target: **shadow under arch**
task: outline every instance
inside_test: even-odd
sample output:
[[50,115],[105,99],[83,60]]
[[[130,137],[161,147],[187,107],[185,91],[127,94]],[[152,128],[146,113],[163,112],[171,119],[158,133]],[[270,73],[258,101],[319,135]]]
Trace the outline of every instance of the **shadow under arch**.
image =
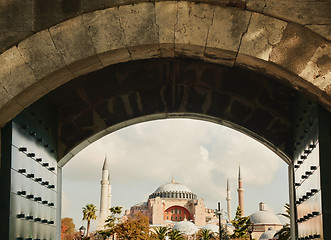
[[281,82],[269,77],[236,67],[227,67],[192,59],[151,59],[113,65],[75,79],[49,93],[46,97],[52,101],[59,114],[58,141],[59,165],[62,166],[81,150],[98,139],[112,132],[130,125],[147,121],[170,118],[185,118],[198,119],[224,125],[243,133],[255,139],[269,148],[289,164],[292,152],[292,112],[295,99],[299,93]]

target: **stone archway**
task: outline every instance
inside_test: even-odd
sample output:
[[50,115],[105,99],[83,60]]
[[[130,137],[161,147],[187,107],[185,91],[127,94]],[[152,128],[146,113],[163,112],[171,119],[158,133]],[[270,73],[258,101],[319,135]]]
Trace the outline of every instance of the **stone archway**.
[[[326,40],[303,26],[260,13],[210,4],[181,1],[177,2],[163,1],[161,2],[144,2],[105,9],[83,14],[36,33],[4,52],[0,56],[0,126],[3,126],[24,109],[47,94],[54,95],[77,81],[81,83],[87,77],[96,78],[98,74],[111,68],[132,67],[136,61],[142,61],[142,66],[150,66],[148,60],[163,63],[172,59],[187,61],[199,61],[198,66],[206,67],[209,63],[215,72],[218,65],[224,74],[229,67],[231,74],[222,79],[227,83],[231,82],[234,73],[250,76],[246,88],[255,79],[261,77],[272,84],[266,86],[270,89],[274,84],[284,89],[297,90],[322,104],[329,112],[331,108],[330,51],[330,43]],[[121,127],[138,122],[171,116],[181,116],[197,118],[209,116],[207,112],[210,106],[205,98],[198,103],[193,101],[193,106],[204,105],[201,112],[180,107],[171,112],[166,107],[163,112],[153,111],[149,113],[143,112],[139,118],[125,116],[116,123],[112,122],[103,126],[105,130],[110,126],[115,130]],[[235,120],[239,120],[241,116],[233,117],[232,111],[227,115],[221,115],[219,119],[208,119],[214,121],[229,124],[258,139],[278,151],[290,164],[290,172],[294,173],[291,151],[286,151],[286,146],[272,141],[263,133],[242,122],[236,124]],[[60,158],[67,157],[64,162],[83,147],[99,138],[108,131],[97,129],[85,135],[78,135],[73,144],[67,145],[60,142]],[[188,87],[193,90],[190,94],[198,93],[192,99],[199,101],[202,92],[207,88],[211,89],[213,85],[201,87],[199,92],[193,82],[189,82]],[[239,98],[246,98],[239,84],[232,89],[235,93],[228,109],[232,109],[232,105]],[[261,106],[252,99],[243,101],[248,105],[253,104],[256,109],[269,109],[265,100]],[[69,129],[71,118],[64,119],[62,130]],[[248,122],[254,114],[250,114],[252,108],[248,108],[244,121]],[[173,98],[181,88],[171,88]],[[121,106],[130,116],[130,105]],[[160,90],[156,88],[150,92],[147,85],[147,96]],[[245,107],[241,107],[240,112],[245,112]],[[180,103],[171,99],[169,103]],[[87,127],[80,121],[82,129]],[[62,139],[71,141],[70,136]],[[324,208],[325,220],[328,213]],[[277,118],[282,118],[286,115],[280,114]],[[77,116],[83,116],[81,112],[77,112]],[[266,128],[272,130],[272,124]],[[299,220],[305,221],[304,215]],[[48,224],[55,224],[52,219]],[[194,76],[191,80],[200,79]],[[277,100],[277,104],[281,105],[281,101]],[[291,199],[293,207],[295,199]],[[287,130],[294,129],[290,126]],[[140,91],[145,89],[135,89]]]
[[1,54],[0,58],[1,70],[1,80],[0,122],[2,126],[23,109],[53,89],[78,76],[100,69],[109,65],[133,60],[168,57],[188,57],[230,66],[234,65],[247,68],[273,76],[312,96],[330,109],[330,77],[329,66],[330,44],[324,39],[302,26],[258,13],[243,10],[212,5],[181,1],[177,2],[140,3],[106,9],[84,14],[37,33]]

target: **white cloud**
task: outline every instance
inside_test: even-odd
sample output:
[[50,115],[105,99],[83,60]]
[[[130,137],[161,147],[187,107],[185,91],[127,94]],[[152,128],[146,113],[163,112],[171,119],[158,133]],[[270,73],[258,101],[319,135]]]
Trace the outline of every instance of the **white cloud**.
[[[177,119],[154,121],[136,125],[122,129],[106,136],[82,151],[63,168],[64,183],[73,182],[80,184],[95,183],[94,188],[99,188],[101,168],[106,153],[110,161],[112,189],[114,189],[113,198],[114,204],[126,207],[143,200],[147,200],[147,196],[151,193],[160,185],[170,181],[172,176],[179,182],[185,184],[194,192],[203,198],[208,207],[214,208],[217,201],[224,201],[226,192],[226,179],[229,179],[232,190],[232,194],[235,202],[235,190],[239,162],[245,184],[258,187],[266,186],[272,181],[281,164],[279,158],[264,146],[248,137],[240,133],[219,125],[198,121]],[[89,191],[94,194],[93,199],[99,199],[96,189]],[[99,200],[94,200],[97,206]]]

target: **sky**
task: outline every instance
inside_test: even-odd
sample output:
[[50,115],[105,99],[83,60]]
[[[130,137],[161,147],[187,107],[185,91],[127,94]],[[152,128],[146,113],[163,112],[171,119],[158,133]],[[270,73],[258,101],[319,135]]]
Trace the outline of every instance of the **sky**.
[[[226,212],[226,182],[229,178],[232,201],[232,217],[234,217],[237,204],[237,188],[238,168],[240,164],[244,188],[244,198],[245,216],[258,211],[258,202],[264,202],[267,209],[277,214],[284,211],[283,205],[289,202],[287,164],[269,149],[255,140],[241,133],[224,126],[203,121],[186,119],[167,119],[141,123],[121,129],[102,138],[84,149],[69,161],[63,168],[62,218],[67,217],[73,218],[77,229],[87,223],[82,220],[82,207],[89,203],[93,203],[99,210],[101,171],[106,154],[111,174],[112,196],[112,206],[122,206],[124,210],[135,204],[146,201],[149,195],[155,191],[161,185],[171,181],[172,177],[175,181],[183,184],[204,200],[206,207],[213,209],[217,208],[217,202],[221,202],[222,207]],[[91,226],[93,230],[97,224],[94,220]],[[287,221],[280,216],[282,222]]]

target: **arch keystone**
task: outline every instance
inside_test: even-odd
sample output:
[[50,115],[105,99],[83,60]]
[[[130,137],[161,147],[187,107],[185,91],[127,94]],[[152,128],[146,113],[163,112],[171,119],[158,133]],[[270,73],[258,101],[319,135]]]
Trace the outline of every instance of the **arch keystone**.
[[242,35],[247,31],[248,26],[251,15],[250,12],[229,8],[216,7],[215,10],[212,26],[210,27],[207,42],[206,49],[204,54],[204,58],[208,61],[232,66],[233,65],[239,48]]
[[123,62],[131,60],[131,58],[127,48],[123,29],[120,24],[119,13],[118,8],[112,8],[93,12],[83,15],[83,19],[86,26],[86,31],[89,38],[90,38],[94,45],[95,50],[98,55],[101,62],[102,62],[103,66],[107,66],[116,63]]
[[175,27],[175,52],[176,56],[187,56],[195,58],[203,58],[205,48],[207,40],[209,27],[212,25],[212,21],[215,7],[207,4],[198,4],[191,2],[178,1],[178,21]]
[[121,6],[119,8],[119,14],[121,26],[124,30],[125,36],[125,41],[128,48],[131,56],[133,60],[137,59],[146,58],[156,58],[161,56],[160,52],[158,32],[158,28],[156,24],[155,8],[153,3],[142,3],[138,4]]
[[159,28],[159,40],[161,52],[162,57],[175,57],[175,26],[177,23],[177,2],[156,2],[155,4],[156,18],[156,23]]

